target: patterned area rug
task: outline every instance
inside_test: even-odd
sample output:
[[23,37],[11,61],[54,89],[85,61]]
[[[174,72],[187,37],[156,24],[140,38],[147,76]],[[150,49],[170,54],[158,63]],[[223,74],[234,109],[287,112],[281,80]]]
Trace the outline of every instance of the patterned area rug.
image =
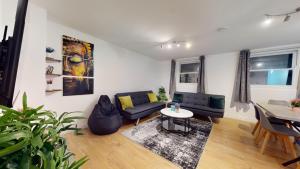
[[125,131],[122,134],[132,140],[142,145],[146,148],[170,161],[180,167],[184,169],[196,169],[197,165],[212,128],[212,124],[210,122],[193,119],[191,121],[191,130],[189,135],[185,136],[181,134],[177,133],[171,133],[160,129],[161,123],[159,118],[154,118],[156,119],[151,120],[132,128]]

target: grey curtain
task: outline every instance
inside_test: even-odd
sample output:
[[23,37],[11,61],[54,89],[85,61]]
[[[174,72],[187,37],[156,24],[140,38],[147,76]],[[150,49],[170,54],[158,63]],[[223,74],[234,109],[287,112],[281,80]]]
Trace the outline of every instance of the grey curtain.
[[300,98],[300,69],[298,73],[298,78],[297,89],[296,98]]
[[200,93],[205,93],[205,56],[200,56],[199,59],[200,62],[199,67],[198,77],[197,92]]
[[235,81],[235,85],[233,91],[233,95],[232,102],[237,103],[250,103],[251,98],[250,93],[249,71],[249,63],[250,51],[248,50],[242,50],[240,53],[237,71]]
[[174,92],[176,91],[176,80],[175,76],[176,62],[177,61],[173,60],[171,62],[171,71],[170,78],[169,93],[171,98],[173,99]]

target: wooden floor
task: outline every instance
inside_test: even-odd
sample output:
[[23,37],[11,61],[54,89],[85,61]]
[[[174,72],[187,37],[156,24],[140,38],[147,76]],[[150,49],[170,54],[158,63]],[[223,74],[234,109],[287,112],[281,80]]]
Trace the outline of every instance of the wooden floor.
[[[274,141],[269,144],[264,155],[259,154],[259,149],[254,143],[254,137],[250,134],[254,124],[236,120],[223,118],[218,124],[214,124],[213,129],[200,160],[197,169],[281,169],[285,168],[279,165],[291,156],[284,153],[279,144]],[[89,161],[81,168],[86,169],[177,169],[177,166],[128,139],[121,134],[121,132],[133,126],[133,124],[127,124],[120,129],[117,133],[106,136],[96,136],[92,134],[87,130],[84,131],[85,135],[77,136],[70,134],[66,135],[70,150],[76,154],[76,159],[86,155],[89,157]],[[294,165],[288,168],[295,168]],[[148,118],[142,121],[150,119]]]

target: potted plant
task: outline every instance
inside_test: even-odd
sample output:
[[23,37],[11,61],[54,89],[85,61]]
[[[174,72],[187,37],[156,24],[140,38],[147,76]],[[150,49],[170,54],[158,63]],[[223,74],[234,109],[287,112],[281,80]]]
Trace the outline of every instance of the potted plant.
[[83,119],[83,117],[75,116],[71,113],[65,112],[57,118],[55,113],[43,110],[43,106],[36,108],[31,108],[27,106],[27,98],[25,93],[23,96],[23,107],[21,111],[14,110],[4,106],[0,106],[0,168],[3,169],[77,169],[87,161],[87,157],[84,157],[77,161],[71,160],[73,154],[67,150],[66,140],[61,135],[61,133],[67,131],[75,131],[78,135],[80,130],[75,123],[77,119]]
[[167,102],[168,100],[167,95],[166,97],[166,92],[164,87],[160,87],[158,92],[158,96],[157,97],[160,102]]
[[300,99],[296,98],[298,99],[295,99],[291,100],[291,104],[293,111],[298,112],[300,112]]

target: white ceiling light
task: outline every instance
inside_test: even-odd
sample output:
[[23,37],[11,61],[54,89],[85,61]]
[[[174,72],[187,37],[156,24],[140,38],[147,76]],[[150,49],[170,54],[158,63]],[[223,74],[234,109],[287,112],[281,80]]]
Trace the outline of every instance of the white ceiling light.
[[170,43],[166,45],[167,50],[168,49],[172,49],[173,45]]
[[191,48],[192,45],[190,45],[192,44],[187,42],[185,46],[186,46],[187,49]]
[[273,21],[273,18],[270,16],[266,15],[266,17],[262,24],[262,26],[267,27],[271,25]]
[[192,45],[190,45],[192,44],[184,41],[174,41],[172,42],[166,42],[159,45],[161,49],[172,49],[174,47],[180,48],[180,47],[184,46],[188,49],[191,48]]

